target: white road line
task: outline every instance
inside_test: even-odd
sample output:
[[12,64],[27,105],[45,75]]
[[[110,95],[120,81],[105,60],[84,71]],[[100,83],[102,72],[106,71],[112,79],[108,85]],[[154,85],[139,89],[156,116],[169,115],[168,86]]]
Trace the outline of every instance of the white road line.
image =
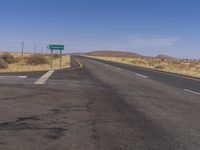
[[54,72],[54,70],[51,70],[46,73],[33,84],[36,84],[41,85],[45,83]]
[[150,77],[137,73],[135,73],[135,75],[143,78],[147,78],[146,79]]
[[27,76],[18,76],[18,78],[23,78],[21,79],[26,78],[27,78]]
[[147,79],[150,78],[148,76],[144,75],[134,72],[126,70],[123,70],[129,73],[133,74],[139,77]]
[[148,79],[149,77],[145,75],[144,75],[134,72],[127,70],[117,67],[106,64],[103,64],[108,67],[113,67],[114,69],[126,72],[130,73],[142,78]]
[[193,90],[184,89],[185,91],[195,94],[200,95],[200,93],[199,92],[191,91]]
[[0,78],[27,78],[27,76],[0,76]]

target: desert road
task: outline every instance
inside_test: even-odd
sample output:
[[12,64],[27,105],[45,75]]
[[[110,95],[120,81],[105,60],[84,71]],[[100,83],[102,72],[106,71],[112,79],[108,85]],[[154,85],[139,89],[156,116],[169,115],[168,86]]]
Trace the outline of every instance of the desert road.
[[72,60],[72,68],[55,71],[43,84],[35,84],[47,72],[13,73],[0,73],[0,150],[102,150],[200,150],[200,80],[134,67],[122,64],[78,56],[74,56]]

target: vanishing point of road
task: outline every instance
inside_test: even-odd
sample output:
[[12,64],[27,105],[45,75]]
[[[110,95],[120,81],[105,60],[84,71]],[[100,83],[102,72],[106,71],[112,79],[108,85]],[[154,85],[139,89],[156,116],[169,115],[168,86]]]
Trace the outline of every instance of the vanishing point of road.
[[[167,73],[149,70],[122,64],[78,56],[72,57],[72,68],[60,70],[51,73],[48,79],[44,78],[45,72],[13,73],[0,73],[0,150],[200,150],[200,80]],[[41,80],[42,75],[45,80]],[[39,79],[41,84],[37,84]]]

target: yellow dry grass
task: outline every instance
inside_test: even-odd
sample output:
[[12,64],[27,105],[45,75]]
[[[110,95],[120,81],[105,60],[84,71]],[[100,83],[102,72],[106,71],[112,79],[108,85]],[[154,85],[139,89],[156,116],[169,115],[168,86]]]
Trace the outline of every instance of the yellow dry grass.
[[[20,53],[9,53],[15,57],[18,57],[20,61],[13,64],[9,64],[8,68],[6,69],[0,69],[0,72],[22,72],[39,71],[47,71],[51,69],[51,66],[49,62],[49,64],[33,65],[27,64],[26,61],[26,57],[28,57],[32,54],[27,53],[23,55],[25,56],[23,57],[22,58]],[[71,59],[69,55],[63,55],[62,58],[62,68],[69,68],[70,66]],[[58,59],[53,59],[53,67],[52,69],[60,69],[60,58],[56,58]],[[50,58],[50,57],[46,56],[49,60],[50,63]],[[2,54],[1,52],[0,55]]]
[[[136,66],[143,67],[151,69],[163,71],[173,73],[189,76],[194,77],[200,78],[200,62],[196,62],[194,61],[188,62],[181,60],[171,60],[155,58],[145,58],[147,57],[141,58],[127,58],[109,57],[103,57],[91,56],[100,59],[102,59],[117,62],[128,64]],[[90,55],[89,57],[91,57]]]
[[[8,53],[15,57],[21,57],[23,55],[21,53],[15,52],[10,52]],[[27,57],[33,54],[30,53],[24,53],[23,56],[25,57]],[[2,55],[6,52],[0,52],[0,55]]]
[[[71,59],[69,55],[65,55],[63,56],[62,57],[62,68],[69,68],[70,67]],[[53,62],[53,69],[60,69],[60,58],[56,59],[54,59]]]

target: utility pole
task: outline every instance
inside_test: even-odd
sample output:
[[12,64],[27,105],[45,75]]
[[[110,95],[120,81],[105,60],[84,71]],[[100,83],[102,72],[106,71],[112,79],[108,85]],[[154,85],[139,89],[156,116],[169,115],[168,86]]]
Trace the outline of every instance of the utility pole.
[[24,42],[22,40],[22,49],[21,54],[22,52],[22,58],[24,54]]
[[62,50],[60,50],[60,69],[62,66]]
[[42,55],[44,55],[44,48],[42,46]]
[[47,46],[46,50],[47,50],[46,54],[49,54],[49,50]]
[[34,45],[34,54],[36,54],[36,45]]

